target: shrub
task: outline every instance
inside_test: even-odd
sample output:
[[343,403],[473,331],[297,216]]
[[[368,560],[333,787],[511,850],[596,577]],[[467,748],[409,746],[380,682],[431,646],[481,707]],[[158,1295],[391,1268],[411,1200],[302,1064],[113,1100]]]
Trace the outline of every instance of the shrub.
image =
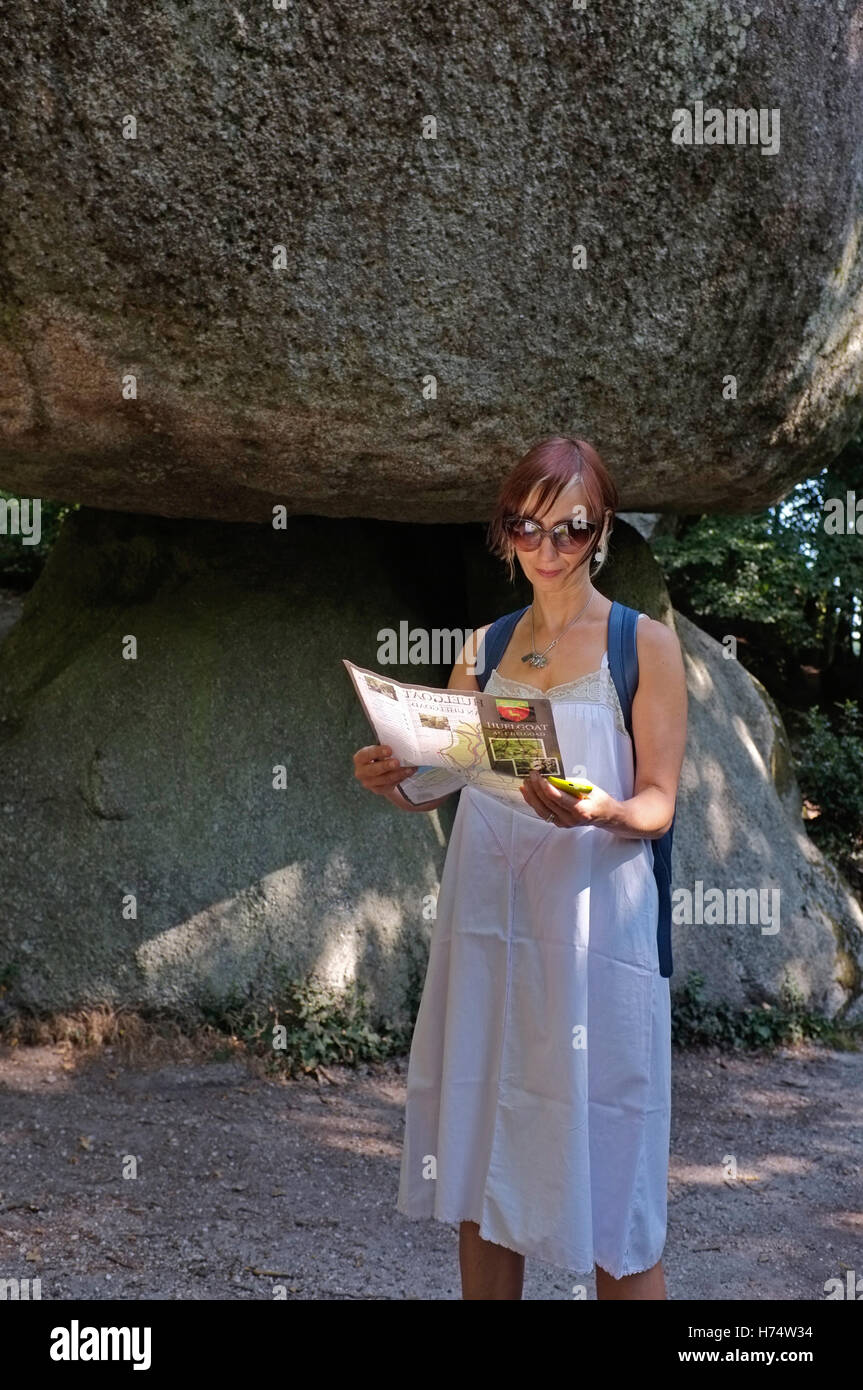
[[797,742],[796,752],[798,781],[810,808],[810,818],[807,823],[813,838],[826,853],[845,866],[863,847],[863,715],[855,700],[847,700],[834,706],[838,713],[834,726],[827,712],[815,708],[808,710],[803,717],[803,730]]
[[694,970],[689,975],[684,986],[673,996],[672,1017],[672,1041],[680,1047],[711,1046],[732,1050],[770,1050],[778,1046],[798,1043],[808,1039],[821,1041],[837,1049],[856,1050],[859,1046],[863,1025],[848,1026],[808,1010],[799,991],[788,979],[782,986],[779,1005],[772,1005],[765,1001],[758,1006],[735,1008],[726,1002],[710,1003],[703,998],[704,977]]

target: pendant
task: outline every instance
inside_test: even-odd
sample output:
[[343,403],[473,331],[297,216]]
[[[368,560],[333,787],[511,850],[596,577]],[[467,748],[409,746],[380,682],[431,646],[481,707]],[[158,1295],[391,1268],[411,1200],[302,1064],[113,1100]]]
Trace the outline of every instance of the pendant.
[[548,659],[540,653],[533,651],[522,657],[522,661],[530,663],[532,667],[539,668],[544,667],[548,665]]

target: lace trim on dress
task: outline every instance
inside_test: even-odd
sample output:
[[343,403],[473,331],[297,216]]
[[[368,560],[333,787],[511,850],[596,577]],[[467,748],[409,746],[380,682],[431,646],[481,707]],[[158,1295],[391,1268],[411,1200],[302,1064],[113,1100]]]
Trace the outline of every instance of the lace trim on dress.
[[572,681],[543,690],[527,683],[515,681],[500,675],[495,666],[490,673],[486,686],[487,693],[522,697],[533,694],[554,700],[567,699],[587,703],[601,704],[611,709],[616,727],[620,733],[626,733],[622,711],[610,670],[606,664],[596,671],[588,673]]
[[[627,732],[616,688],[611,676],[607,650],[603,655],[601,668],[573,680],[544,690],[526,683],[515,681],[502,676],[495,666],[491,671],[486,686],[487,693],[522,697],[533,694],[552,699],[576,699],[580,702],[602,704],[612,709],[616,729],[623,734]],[[642,612],[639,616],[639,621],[647,615]],[[493,683],[502,688],[491,689]]]

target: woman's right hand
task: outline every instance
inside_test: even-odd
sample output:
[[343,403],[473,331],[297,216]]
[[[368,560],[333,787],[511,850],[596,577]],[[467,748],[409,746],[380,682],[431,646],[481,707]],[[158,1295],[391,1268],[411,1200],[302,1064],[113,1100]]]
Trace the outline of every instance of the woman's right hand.
[[418,770],[414,766],[399,766],[399,759],[391,757],[392,749],[386,745],[370,745],[359,749],[353,756],[355,776],[364,788],[377,794],[387,795],[392,792],[399,782],[412,775]]

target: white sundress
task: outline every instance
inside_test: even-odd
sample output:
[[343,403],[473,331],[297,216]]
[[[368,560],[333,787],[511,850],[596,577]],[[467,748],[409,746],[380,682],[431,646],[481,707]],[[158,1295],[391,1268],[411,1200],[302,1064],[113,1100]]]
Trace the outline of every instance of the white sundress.
[[[567,1270],[588,1274],[596,1263],[615,1278],[647,1269],[661,1258],[666,1232],[671,1067],[669,979],[660,976],[656,936],[658,905],[651,840],[623,838],[599,826],[565,828],[509,807],[470,785],[462,790],[442,874],[424,989],[412,1039],[397,1210],[409,1217],[478,1222],[482,1238]],[[490,673],[488,694],[551,697],[565,771],[577,770],[619,800],[633,793],[633,756],[605,653],[600,670],[546,691]]]

